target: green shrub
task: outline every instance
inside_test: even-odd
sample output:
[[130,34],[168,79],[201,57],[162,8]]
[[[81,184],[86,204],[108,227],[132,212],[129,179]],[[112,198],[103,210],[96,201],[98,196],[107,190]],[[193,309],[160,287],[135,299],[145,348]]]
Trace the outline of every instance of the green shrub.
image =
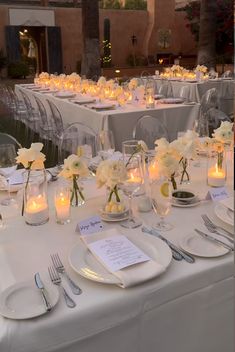
[[25,62],[21,61],[16,61],[18,62],[13,62],[9,63],[8,68],[8,76],[12,78],[25,78],[29,73],[29,67]]
[[146,66],[147,64],[147,59],[143,56],[136,56],[135,54],[135,58],[133,54],[131,54],[127,57],[126,62],[128,66]]

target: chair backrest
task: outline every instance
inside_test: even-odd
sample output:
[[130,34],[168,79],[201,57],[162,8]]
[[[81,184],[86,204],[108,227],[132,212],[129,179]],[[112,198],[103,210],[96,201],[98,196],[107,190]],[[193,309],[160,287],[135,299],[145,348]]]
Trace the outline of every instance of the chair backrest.
[[224,72],[221,76],[223,78],[233,78],[233,74],[232,71],[228,70]]
[[61,156],[62,160],[63,160],[71,154],[77,154],[78,150],[78,147],[81,147],[82,153],[85,159],[89,159],[97,155],[97,136],[95,132],[89,127],[81,123],[77,122],[70,125],[64,130],[62,135],[60,148],[61,152]]
[[189,85],[184,85],[186,86],[182,86],[180,89],[179,94],[179,98],[185,99],[183,100],[186,102],[190,101],[189,100],[189,97],[190,89]]
[[22,148],[21,144],[12,136],[8,134],[4,133],[1,133],[0,131],[0,145],[3,144],[13,144],[15,146],[16,150],[16,151],[20,148]]
[[212,89],[207,90],[203,95],[201,99],[201,105],[200,109],[202,113],[206,113],[210,108],[216,108],[218,104],[218,93],[216,88],[210,88]]
[[170,82],[166,80],[162,80],[160,86],[158,90],[158,94],[160,94],[164,96],[165,97],[173,97],[173,92],[171,82]]
[[207,116],[209,132],[209,136],[212,136],[213,131],[218,128],[221,124],[222,121],[227,121],[232,122],[230,118],[222,111],[218,109],[214,108],[210,108],[207,112],[206,114]]
[[142,140],[146,143],[149,149],[154,149],[155,145],[154,142],[158,139],[164,137],[168,140],[169,139],[168,134],[167,128],[164,125],[159,119],[159,118],[148,115],[146,115],[139,118],[133,130],[133,134],[132,135],[133,139]]
[[22,94],[23,99],[28,111],[32,111],[33,110],[32,105],[28,96],[21,90],[20,89],[21,96]]
[[64,127],[62,117],[60,112],[54,103],[49,100],[47,100],[47,102],[50,108],[52,116],[52,118],[54,126],[53,130],[55,131],[55,135],[59,137],[61,137],[64,131]]
[[38,109],[41,120],[41,122],[43,125],[43,127],[44,129],[49,126],[48,118],[47,114],[46,109],[41,101],[38,97],[34,96]]

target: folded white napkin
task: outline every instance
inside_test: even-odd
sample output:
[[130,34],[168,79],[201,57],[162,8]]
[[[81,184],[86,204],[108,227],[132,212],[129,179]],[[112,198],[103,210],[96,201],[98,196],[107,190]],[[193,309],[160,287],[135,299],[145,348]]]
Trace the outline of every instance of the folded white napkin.
[[219,202],[227,208],[233,211],[234,213],[234,198],[232,197],[228,197],[230,198],[227,198],[223,200],[222,200]]
[[[120,287],[125,288],[133,286],[141,283],[151,279],[157,276],[166,270],[160,263],[158,263],[152,259],[148,261],[130,266],[114,272],[109,270],[99,258],[98,256],[95,256],[98,261],[110,272],[120,280],[120,284],[118,284]],[[112,229],[105,231],[83,236],[81,236],[82,239],[89,249],[89,244],[99,240],[109,238],[113,236],[117,236],[121,234],[115,229]]]

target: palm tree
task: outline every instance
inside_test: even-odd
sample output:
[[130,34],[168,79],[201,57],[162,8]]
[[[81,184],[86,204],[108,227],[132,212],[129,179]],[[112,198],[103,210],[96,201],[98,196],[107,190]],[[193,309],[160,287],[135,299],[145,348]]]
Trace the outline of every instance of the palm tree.
[[101,70],[99,43],[99,0],[82,0],[82,23],[83,45],[83,52],[81,70],[82,75],[84,75],[88,78],[92,78],[95,76],[100,76]]
[[199,34],[198,55],[197,60],[198,64],[202,64],[208,66],[208,68],[215,68],[216,62],[216,19],[217,1],[213,0],[201,0],[200,13],[200,23]]

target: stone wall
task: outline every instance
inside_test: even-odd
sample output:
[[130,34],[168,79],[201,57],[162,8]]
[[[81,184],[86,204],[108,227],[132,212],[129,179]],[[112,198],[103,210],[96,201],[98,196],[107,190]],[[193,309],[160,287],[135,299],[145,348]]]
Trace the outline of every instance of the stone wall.
[[[136,56],[141,56],[147,54],[144,48],[149,47],[149,54],[155,54],[166,51],[176,55],[180,52],[184,54],[196,54],[195,44],[192,36],[190,32],[185,26],[184,14],[181,12],[174,12],[173,7],[171,12],[165,14],[164,5],[165,1],[161,0],[162,8],[159,7],[155,18],[161,25],[172,30],[172,37],[171,46],[166,49],[161,49],[157,47],[157,31],[153,31],[150,36],[148,45],[146,45],[146,34],[148,30],[149,22],[149,15],[147,11],[121,10],[100,10],[100,41],[102,50],[103,30],[104,18],[110,18],[110,23],[111,41],[112,47],[111,52],[113,65],[118,66],[126,66],[127,57],[135,51]],[[63,60],[64,71],[67,73],[75,71],[77,62],[81,61],[82,49],[82,34],[81,9],[77,8],[54,8],[55,14],[55,25],[61,27]],[[0,48],[5,48],[5,35],[4,26],[8,24],[8,10],[9,6],[0,5]],[[136,36],[137,42],[133,49],[131,41],[132,34]],[[39,9],[46,9],[42,7]],[[50,7],[50,10],[54,9]]]

